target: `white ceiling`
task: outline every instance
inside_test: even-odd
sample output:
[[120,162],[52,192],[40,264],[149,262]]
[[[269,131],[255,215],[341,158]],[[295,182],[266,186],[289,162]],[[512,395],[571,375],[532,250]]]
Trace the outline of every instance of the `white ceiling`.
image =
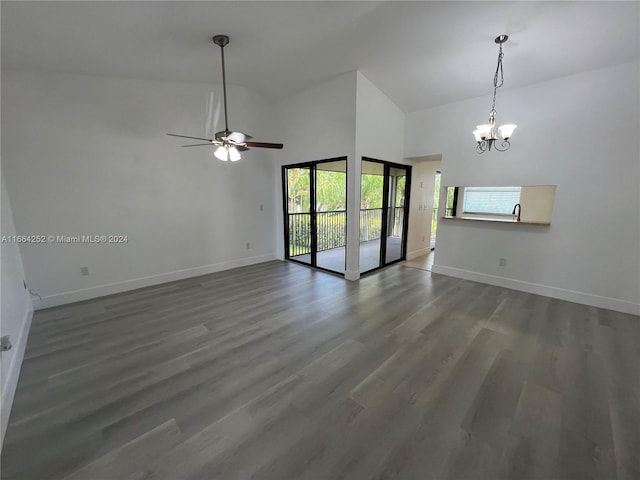
[[398,1],[376,2],[239,1],[223,2],[2,2],[2,68],[43,70],[150,79],[213,83],[220,83],[219,49],[210,41],[213,34],[228,34],[232,42],[226,47],[228,83],[246,86],[276,101],[343,72],[358,69],[406,112],[491,93],[498,48],[492,40],[500,33],[511,35],[505,46],[505,88],[526,85],[553,78],[630,61],[640,56],[640,2],[408,2]]

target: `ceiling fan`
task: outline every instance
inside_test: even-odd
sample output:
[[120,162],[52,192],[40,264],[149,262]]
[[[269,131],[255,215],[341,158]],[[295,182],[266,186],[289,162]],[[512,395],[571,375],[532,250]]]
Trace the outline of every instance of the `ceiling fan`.
[[225,129],[215,134],[213,139],[211,139],[174,134],[170,133],[166,135],[183,138],[206,141],[208,143],[203,143],[184,145],[182,147],[207,146],[215,146],[217,148],[214,154],[217,158],[223,161],[237,161],[241,159],[240,152],[249,150],[250,148],[261,148],[282,149],[284,144],[278,143],[271,143],[251,141],[253,137],[242,132],[230,131],[228,127],[226,81],[224,52],[224,48],[229,42],[229,37],[225,35],[217,35],[213,37],[213,43],[219,46],[221,50],[222,73]]

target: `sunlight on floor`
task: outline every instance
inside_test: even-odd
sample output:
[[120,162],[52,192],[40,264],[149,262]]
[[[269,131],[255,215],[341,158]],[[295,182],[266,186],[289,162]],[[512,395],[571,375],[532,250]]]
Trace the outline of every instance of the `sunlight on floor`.
[[404,265],[409,267],[416,268],[428,271],[431,271],[434,259],[435,254],[433,250],[430,253],[404,262]]

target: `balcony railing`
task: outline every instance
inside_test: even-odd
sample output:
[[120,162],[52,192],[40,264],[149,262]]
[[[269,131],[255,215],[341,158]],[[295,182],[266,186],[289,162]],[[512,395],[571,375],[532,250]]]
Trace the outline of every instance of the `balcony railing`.
[[[346,246],[346,210],[316,212],[317,240],[317,252]],[[311,213],[288,213],[289,229],[289,256],[293,257],[311,253]],[[360,243],[381,238],[383,208],[375,209],[360,209]],[[404,207],[395,207],[388,220],[389,230],[392,236],[402,236],[404,221]]]
[[360,209],[360,242],[368,241],[380,238],[382,225],[382,208],[378,208],[374,209]]
[[289,229],[289,254],[291,257],[310,253],[310,213],[288,213]]
[[404,207],[394,207],[394,212],[393,219],[388,220],[393,223],[392,236],[401,237],[403,233],[404,225]]

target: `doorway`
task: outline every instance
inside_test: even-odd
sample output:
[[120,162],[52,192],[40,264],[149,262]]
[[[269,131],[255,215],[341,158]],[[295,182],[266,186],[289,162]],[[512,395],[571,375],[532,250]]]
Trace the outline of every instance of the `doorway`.
[[362,161],[361,184],[360,225],[360,260],[359,267],[360,273],[368,272],[405,259],[406,255],[406,241],[407,237],[409,196],[411,179],[411,166],[404,165],[363,157]]
[[440,194],[441,178],[441,171],[435,171],[434,183],[433,202],[430,235],[430,250],[433,251],[436,245],[436,240],[438,221],[438,214]]
[[317,268],[344,275],[345,270],[346,236],[346,178],[347,166],[346,157],[342,157],[286,166],[282,166],[285,258]]

